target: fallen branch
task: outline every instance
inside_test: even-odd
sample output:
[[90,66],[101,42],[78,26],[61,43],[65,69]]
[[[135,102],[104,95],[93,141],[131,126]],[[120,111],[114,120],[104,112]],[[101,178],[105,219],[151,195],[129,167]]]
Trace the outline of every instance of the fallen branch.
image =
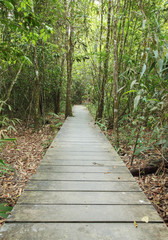
[[133,176],[135,176],[139,177],[139,174],[142,175],[150,174],[155,173],[158,169],[160,167],[156,166],[151,166],[142,168],[138,169],[140,168],[132,169],[130,171]]

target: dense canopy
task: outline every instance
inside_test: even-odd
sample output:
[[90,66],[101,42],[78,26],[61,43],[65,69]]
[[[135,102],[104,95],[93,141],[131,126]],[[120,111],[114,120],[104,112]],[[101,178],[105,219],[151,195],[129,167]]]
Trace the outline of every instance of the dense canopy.
[[45,114],[50,110],[57,114],[61,111],[65,111],[65,117],[72,115],[72,104],[88,103],[95,115],[96,120],[110,128],[113,128],[117,147],[119,142],[119,132],[123,125],[134,126],[136,132],[145,131],[145,128],[152,129],[156,139],[162,139],[162,144],[167,144],[166,133],[168,129],[167,121],[168,117],[168,74],[167,63],[168,57],[167,44],[168,36],[167,31],[168,25],[167,16],[168,2],[160,0],[142,0],[138,1],[132,0],[45,0],[0,0],[0,46],[1,50],[0,55],[0,99],[1,123],[6,114],[33,121],[36,128],[45,121]]

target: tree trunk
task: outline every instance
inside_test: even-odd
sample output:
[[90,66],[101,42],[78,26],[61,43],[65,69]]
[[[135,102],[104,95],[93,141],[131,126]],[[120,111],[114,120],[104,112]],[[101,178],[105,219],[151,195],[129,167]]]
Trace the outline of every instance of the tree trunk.
[[54,113],[57,114],[60,112],[61,95],[62,89],[63,78],[64,74],[64,69],[65,57],[63,54],[61,65],[61,72],[60,79],[57,90],[55,92],[53,97],[54,103]]
[[118,68],[119,70],[118,61],[118,43],[117,34],[118,18],[120,7],[120,0],[118,0],[117,3],[116,15],[114,20],[113,33],[113,41],[114,61],[113,78],[113,96],[114,102],[113,106],[114,112],[114,119],[113,128],[115,137],[115,141],[117,148],[119,144],[118,133]]
[[105,86],[107,81],[108,73],[109,54],[109,45],[110,31],[111,15],[111,11],[112,7],[111,0],[109,0],[108,5],[108,13],[107,30],[106,47],[106,54],[104,62],[104,70],[102,82],[101,86],[101,90],[99,98],[98,108],[97,115],[96,119],[102,119],[104,108],[104,100]]
[[[102,69],[102,55],[101,57],[102,51],[102,40],[103,24],[103,13],[104,15],[103,10],[103,0],[101,0],[101,22],[100,31],[99,46],[99,67],[98,82],[98,107],[99,105],[99,100],[101,96],[101,85]],[[96,121],[97,119],[98,111],[96,114]]]
[[37,54],[37,50],[35,46],[34,51],[34,58],[35,68],[35,72],[36,78],[34,88],[34,124],[36,129],[38,128],[39,124],[39,110],[40,94],[40,85],[39,70],[38,61]]
[[[67,52],[66,56],[67,64],[67,80],[66,97],[66,101],[65,118],[69,117],[67,116],[72,116],[72,111],[71,98],[71,94],[72,76],[72,69],[73,59],[72,59],[74,48],[73,42],[74,28],[72,22],[71,24],[66,20],[66,48]],[[70,15],[72,21],[73,19],[73,7],[72,5]],[[65,6],[66,12],[67,14],[67,4],[66,0],[65,1]],[[73,3],[73,0],[71,0],[71,3]]]

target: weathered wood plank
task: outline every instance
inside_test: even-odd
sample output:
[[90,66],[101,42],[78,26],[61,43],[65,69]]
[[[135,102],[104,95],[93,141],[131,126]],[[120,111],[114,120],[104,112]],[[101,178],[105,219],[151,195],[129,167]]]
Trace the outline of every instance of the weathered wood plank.
[[105,153],[103,152],[108,153],[110,152],[110,149],[106,147],[98,147],[97,145],[97,147],[90,145],[92,146],[61,146],[63,147],[57,146],[56,147],[52,146],[52,149],[51,147],[50,152],[65,152],[63,153],[68,152],[93,152],[97,154],[97,152],[100,153],[98,152]]
[[153,223],[151,224],[139,223],[137,228],[135,228],[134,224],[130,223],[123,224],[121,223],[92,223],[88,224],[84,223],[48,223],[26,223],[24,224],[5,224],[0,235],[0,239],[7,240],[114,240],[147,240],[151,239],[156,240],[167,240],[168,238],[167,232],[166,228],[164,224]]
[[157,213],[154,208],[150,205],[15,205],[13,213],[7,220],[7,222],[89,222],[132,222],[136,221],[141,223],[144,216],[149,216],[149,222],[162,222],[162,220]]
[[39,173],[35,174],[31,177],[31,179],[36,180],[77,180],[94,181],[135,181],[131,174],[129,173],[107,173],[109,174],[101,173],[53,173],[55,172],[50,173],[42,172],[37,172]]
[[126,173],[130,171],[124,167],[126,166],[114,166],[116,165],[109,167],[103,167],[95,165],[91,166],[57,166],[48,166],[42,165],[36,170],[39,171],[49,172],[48,171],[51,173],[52,172],[73,173],[90,173],[88,172],[95,173],[105,173],[109,172],[113,173],[115,172],[117,173],[124,172]]
[[104,191],[102,192],[109,191],[116,191],[114,192],[123,191],[131,191],[135,192],[137,191],[141,191],[137,184],[136,184],[133,182],[123,182],[89,182],[73,181],[67,182],[69,181],[30,181],[27,185],[25,189],[26,190],[42,190],[47,191],[45,190],[52,191],[91,191]]
[[64,166],[96,166],[94,165],[99,166],[105,167],[106,166],[112,167],[110,166],[115,166],[119,167],[120,166],[125,167],[125,164],[123,162],[119,161],[114,161],[106,160],[102,161],[100,160],[96,161],[90,160],[58,160],[54,158],[44,158],[40,165],[47,165]]
[[25,191],[19,199],[17,204],[71,204],[81,204],[79,205],[86,204],[96,204],[108,204],[106,205],[113,204],[138,204],[136,205],[150,204],[149,200],[146,198],[143,192],[68,192],[40,191]]
[[95,161],[102,160],[100,161],[106,160],[120,162],[122,162],[122,160],[118,157],[111,155],[112,156],[105,155],[107,156],[101,155],[94,155],[94,152],[93,154],[87,153],[87,155],[82,154],[82,153],[80,154],[76,152],[75,154],[74,152],[64,153],[62,154],[58,152],[54,154],[55,153],[48,152],[45,157],[44,160],[53,158],[51,159],[66,160],[88,160]]
[[95,138],[88,139],[86,138],[82,139],[78,138],[72,138],[58,137],[60,138],[56,138],[53,142],[53,144],[58,142],[59,143],[78,143],[80,140],[80,143],[85,143],[83,144],[88,143],[95,143],[93,144],[99,143],[100,145],[100,143],[104,144],[104,139],[102,138],[103,139]]

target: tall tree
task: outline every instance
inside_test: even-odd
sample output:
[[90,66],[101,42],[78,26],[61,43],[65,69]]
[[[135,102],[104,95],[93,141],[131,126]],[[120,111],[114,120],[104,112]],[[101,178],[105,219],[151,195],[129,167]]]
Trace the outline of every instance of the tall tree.
[[102,119],[104,107],[104,102],[105,86],[107,81],[108,73],[109,54],[110,51],[109,46],[110,35],[111,25],[111,17],[112,1],[110,0],[108,2],[108,9],[107,26],[107,30],[106,45],[105,50],[104,67],[103,78],[101,84],[101,88],[98,101],[98,105],[97,116],[96,118],[98,119]]
[[118,72],[119,68],[118,57],[118,40],[117,35],[118,19],[120,7],[120,0],[118,0],[114,3],[116,3],[116,6],[115,5],[112,7],[116,7],[116,13],[114,20],[113,29],[113,43],[114,59],[113,76],[113,92],[114,106],[113,104],[114,112],[114,121],[113,128],[115,133],[116,143],[118,145],[118,111]]
[[[65,118],[69,117],[67,116],[72,116],[72,112],[71,97],[72,76],[73,55],[74,49],[74,27],[73,23],[74,9],[74,0],[71,0],[69,4],[68,5],[66,0],[65,0],[65,4],[66,22],[66,48],[67,54],[66,52],[67,70],[67,82],[66,97],[66,101]],[[68,18],[68,11],[70,11],[70,15],[68,20]]]

